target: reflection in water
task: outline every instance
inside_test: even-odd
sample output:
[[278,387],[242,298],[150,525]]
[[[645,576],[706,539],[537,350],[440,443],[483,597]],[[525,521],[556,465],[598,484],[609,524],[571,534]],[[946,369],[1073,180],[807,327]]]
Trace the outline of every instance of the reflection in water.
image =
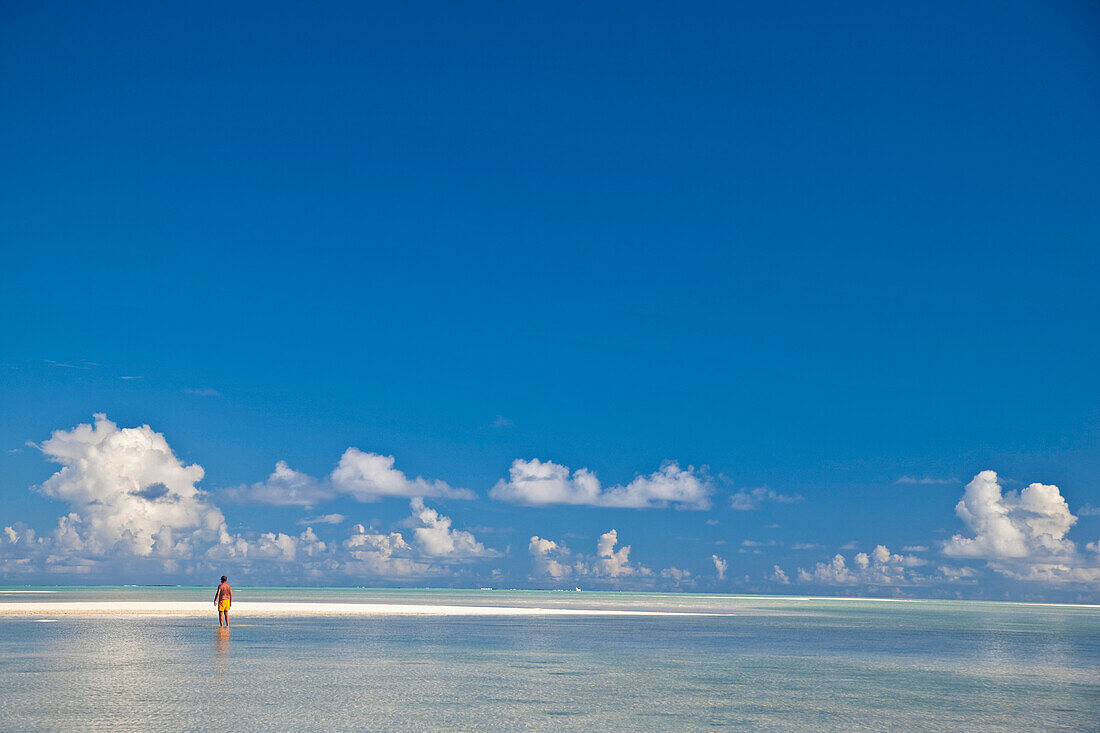
[[[719,728],[750,730],[809,730],[852,729],[933,732],[1013,730],[1096,730],[1100,712],[1096,669],[1100,669],[1100,609],[931,601],[897,603],[635,594],[620,602],[661,608],[716,607],[734,615],[686,617],[282,617],[218,629],[213,619],[178,616],[62,616],[57,623],[39,624],[28,616],[0,616],[0,733],[10,730],[149,731],[205,730],[309,730],[580,731],[607,730],[656,731]],[[453,598],[444,591],[402,591],[409,597],[445,604]],[[596,602],[617,603],[611,594],[594,594]],[[538,602],[551,594],[524,596],[524,603]],[[302,596],[329,591],[302,590]]]
[[215,652],[218,659],[227,659],[229,655],[230,643],[230,629],[227,627],[218,627],[215,639]]

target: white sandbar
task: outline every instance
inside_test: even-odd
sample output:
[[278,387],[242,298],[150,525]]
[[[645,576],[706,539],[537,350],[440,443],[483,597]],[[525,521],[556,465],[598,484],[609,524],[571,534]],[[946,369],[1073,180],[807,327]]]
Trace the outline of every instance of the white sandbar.
[[[599,609],[542,608],[536,607],[438,605],[367,603],[282,602],[242,602],[232,604],[232,616],[373,616],[377,615],[422,616],[710,616],[727,614]],[[212,602],[142,602],[138,601],[84,602],[0,602],[0,616],[55,615],[157,615],[197,616],[215,615],[216,611]]]

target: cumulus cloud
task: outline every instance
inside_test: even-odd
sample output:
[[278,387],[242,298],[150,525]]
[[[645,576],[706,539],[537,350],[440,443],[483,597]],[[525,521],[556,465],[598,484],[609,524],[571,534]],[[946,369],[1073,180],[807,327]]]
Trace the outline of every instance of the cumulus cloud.
[[192,556],[198,546],[231,541],[222,512],[195,486],[205,475],[199,464],[186,465],[175,456],[163,436],[146,426],[122,429],[99,413],[93,425],[83,424],[69,431],[57,431],[39,447],[43,454],[63,467],[39,487],[41,494],[67,502],[72,512],[61,518],[53,537],[54,543],[68,551],[94,557],[121,554],[145,557],[175,558]]
[[419,477],[410,480],[403,472],[394,468],[394,457],[361,451],[352,447],[346,450],[330,477],[331,482],[339,491],[364,502],[375,501],[383,497],[396,496],[409,498],[414,497],[427,497],[465,499],[472,499],[476,496],[468,489],[457,489],[440,480],[430,480]]
[[942,552],[949,557],[988,560],[990,569],[1013,579],[1053,584],[1068,583],[1100,584],[1100,570],[1094,558],[1083,557],[1066,534],[1077,521],[1057,486],[1032,483],[1020,491],[1003,491],[998,475],[993,470],[980,471],[966,487],[963,496],[956,506],[956,514],[967,526],[972,536],[955,535],[943,545]]
[[432,574],[433,568],[429,563],[415,559],[415,549],[406,542],[401,533],[397,532],[383,533],[369,530],[361,524],[353,526],[351,535],[342,543],[347,559],[341,568],[346,574],[390,578],[413,578]]
[[474,493],[466,489],[451,488],[446,482],[418,477],[411,479],[403,472],[394,467],[394,457],[364,451],[351,447],[346,450],[336,467],[324,481],[290,468],[285,461],[279,461],[271,475],[264,481],[247,486],[225,489],[220,493],[228,501],[253,504],[312,507],[340,496],[349,496],[361,502],[374,502],[386,497],[426,497],[460,499],[474,499]]
[[327,485],[308,475],[290,468],[285,461],[278,461],[273,471],[265,481],[255,483],[249,486],[238,487],[224,490],[222,494],[226,500],[235,502],[281,506],[294,506],[311,507],[334,498],[336,493],[331,486]]
[[443,574],[451,565],[500,556],[497,551],[487,548],[468,531],[454,529],[452,520],[426,505],[420,497],[414,497],[410,502],[411,514],[406,523],[412,530],[410,542],[401,532],[379,532],[359,524],[354,526],[350,535],[342,544],[343,556],[336,558],[335,568],[346,574],[382,577],[391,579],[412,578]]
[[425,506],[423,499],[416,497],[410,501],[413,518],[420,524],[413,529],[415,542],[425,556],[436,558],[442,558],[462,560],[477,558],[494,557],[499,553],[486,549],[470,532],[452,529],[452,520]]
[[639,569],[631,565],[629,560],[630,546],[623,546],[616,550],[618,539],[617,531],[613,529],[600,536],[597,545],[597,558],[588,571],[592,574],[610,577],[616,577],[635,574]]
[[964,566],[958,567],[947,566],[946,565],[938,567],[938,573],[943,580],[950,583],[973,583],[975,578],[979,577],[979,573],[972,568]]
[[[647,578],[654,576],[654,572],[649,568],[630,560],[631,546],[618,546],[619,540],[617,530],[612,529],[598,537],[595,555],[574,554],[567,547],[555,541],[533,536],[528,546],[532,559],[533,577],[547,577],[558,579],[572,576],[600,579]],[[666,568],[661,577],[681,581],[687,580],[691,574],[676,568]]]
[[603,489],[597,476],[585,467],[572,471],[566,466],[548,461],[516,459],[510,466],[508,480],[500,480],[490,492],[490,498],[512,503],[536,506],[559,504],[630,508],[644,508],[672,506],[690,509],[706,509],[710,507],[711,483],[691,466],[682,469],[676,462],[665,462],[657,472],[644,476],[639,476],[629,483]]
[[851,566],[842,554],[838,553],[828,562],[818,562],[810,572],[799,567],[797,574],[799,581],[824,585],[854,585],[858,584],[879,585],[899,585],[919,581],[908,573],[908,569],[924,565],[928,562],[917,557],[891,553],[885,545],[877,545],[871,553],[860,552],[855,554]]
[[[118,573],[120,568],[149,570],[151,562],[162,572],[207,572],[228,563],[245,572],[265,568],[281,577],[321,578],[337,574],[409,578],[444,573],[449,565],[498,556],[467,531],[453,528],[451,519],[426,506],[421,497],[411,498],[410,542],[399,533],[376,533],[357,525],[343,544],[323,541],[311,525],[343,523],[341,514],[328,514],[305,519],[306,529],[298,534],[275,531],[251,531],[243,534],[229,533],[223,513],[197,485],[205,473],[198,464],[185,464],[173,453],[164,436],[147,426],[121,429],[102,415],[96,415],[94,424],[56,432],[37,448],[62,467],[37,489],[41,494],[66,502],[69,509],[52,532],[42,536],[18,522],[0,528],[0,573],[13,574],[44,572],[87,574],[105,569]],[[274,492],[270,502],[291,505],[311,503],[328,488],[281,463],[262,486],[246,488]],[[382,490],[393,489],[380,479]]]
[[661,570],[660,575],[663,579],[671,580],[676,585],[682,584],[691,580],[692,576],[691,571],[675,567],[669,567]]
[[777,565],[773,565],[773,571],[770,577],[771,580],[780,584],[786,585],[790,584],[789,578],[785,571]]
[[554,579],[560,579],[571,575],[572,569],[568,559],[570,554],[568,549],[554,541],[541,538],[536,535],[531,537],[528,548],[533,560],[534,575],[539,576],[548,576]]
[[750,511],[758,509],[766,502],[771,502],[783,504],[797,503],[803,501],[803,497],[797,494],[784,494],[766,487],[760,487],[752,489],[741,489],[731,497],[730,505],[732,509],[739,511]]
[[1033,483],[1018,493],[1013,491],[1003,493],[996,472],[987,470],[979,473],[966,487],[964,495],[956,506],[956,513],[970,529],[974,537],[954,535],[942,549],[947,556],[995,559],[1011,559],[1038,556],[1067,556],[1074,552],[1074,544],[1064,536],[1077,520],[1070,511],[1057,486]]
[[308,557],[317,557],[324,553],[327,548],[326,544],[317,537],[310,526],[298,536],[293,536],[282,533],[267,532],[260,535],[257,540],[250,544],[248,554],[249,558],[272,560],[283,562],[293,562],[301,556]]
[[727,560],[715,554],[711,554],[711,558],[720,581],[725,579],[728,566]]

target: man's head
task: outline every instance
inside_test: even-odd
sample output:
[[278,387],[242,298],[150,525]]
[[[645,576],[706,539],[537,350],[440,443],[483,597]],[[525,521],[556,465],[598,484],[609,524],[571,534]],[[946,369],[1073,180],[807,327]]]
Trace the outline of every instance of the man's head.
[[227,576],[223,575],[222,577],[221,575],[221,582],[223,583],[227,582]]

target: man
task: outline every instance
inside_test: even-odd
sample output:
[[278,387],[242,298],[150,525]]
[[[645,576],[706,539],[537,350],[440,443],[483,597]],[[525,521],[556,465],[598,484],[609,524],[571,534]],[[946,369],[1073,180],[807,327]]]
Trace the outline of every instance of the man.
[[222,627],[223,616],[225,628],[229,626],[228,615],[232,600],[232,590],[227,581],[227,576],[222,575],[215,597],[214,602],[219,614],[219,627]]

